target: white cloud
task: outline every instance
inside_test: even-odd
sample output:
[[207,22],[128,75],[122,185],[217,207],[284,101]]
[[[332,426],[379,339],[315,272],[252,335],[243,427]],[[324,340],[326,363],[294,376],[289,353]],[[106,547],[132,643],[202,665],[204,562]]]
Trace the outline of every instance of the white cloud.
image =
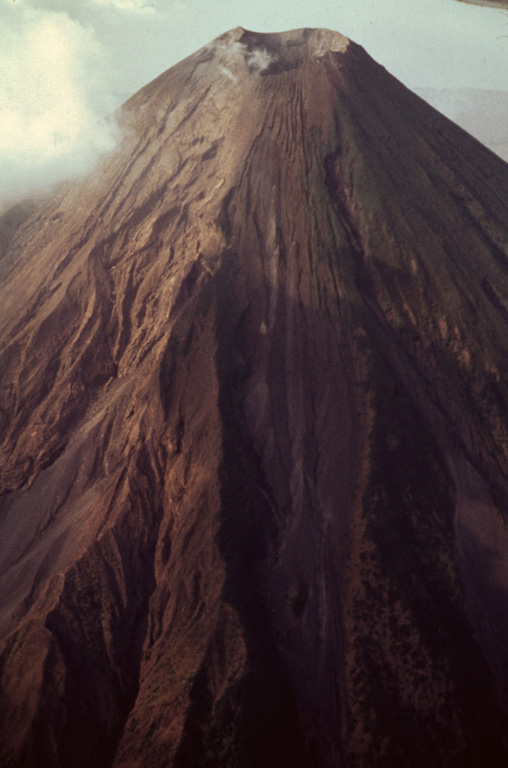
[[[316,0],[311,5],[303,0],[282,0],[275,5],[271,0],[135,0],[0,0],[0,200],[90,168],[98,153],[112,145],[112,131],[99,119],[149,81],[226,30],[239,27],[265,32],[309,26],[336,29],[364,46],[367,52],[410,87],[465,87],[505,90],[508,65],[508,21],[500,11],[448,0],[367,0]],[[246,66],[252,74],[265,72],[271,61],[269,53],[261,48],[253,52],[231,40],[229,54],[223,49],[216,59],[224,76],[235,79]]]
[[229,39],[223,39],[211,46],[216,52],[222,63],[218,68],[231,79],[237,80],[234,70],[235,67],[245,64],[248,70],[251,74],[259,74],[265,71],[273,63],[277,61],[277,57],[272,55],[264,48],[249,49],[243,42]]
[[151,14],[155,13],[155,4],[146,0],[89,0],[90,4],[114,9],[115,10],[139,14]]
[[265,49],[253,49],[255,50],[248,51],[245,56],[249,68],[254,71],[260,73],[266,70],[276,59]]
[[[38,9],[23,1],[2,0],[0,21],[2,42],[0,53],[0,206],[66,178],[82,174],[91,169],[99,154],[112,149],[115,142],[113,126],[102,119],[109,106],[107,95],[112,83],[105,82],[103,73],[108,71],[105,53],[92,32],[64,13]],[[6,4],[11,6],[6,14]]]

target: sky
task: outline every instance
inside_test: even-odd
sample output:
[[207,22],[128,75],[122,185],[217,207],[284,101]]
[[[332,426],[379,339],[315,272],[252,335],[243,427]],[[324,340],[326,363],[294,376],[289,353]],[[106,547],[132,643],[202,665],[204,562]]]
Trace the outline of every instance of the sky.
[[65,178],[81,175],[92,169],[97,158],[114,147],[119,137],[113,120],[105,119],[120,103],[146,83],[223,32],[237,26],[261,32],[278,31],[301,27],[325,27],[337,30],[363,46],[370,55],[411,88],[474,88],[508,91],[508,13],[496,8],[481,7],[452,0],[253,0],[0,0],[0,210],[23,196]]

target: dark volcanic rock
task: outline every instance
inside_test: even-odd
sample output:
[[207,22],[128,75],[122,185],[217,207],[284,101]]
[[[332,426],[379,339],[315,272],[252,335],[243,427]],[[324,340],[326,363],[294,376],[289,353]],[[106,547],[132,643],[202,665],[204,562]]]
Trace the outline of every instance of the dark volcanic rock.
[[172,69],[131,98],[121,113],[124,143],[89,180],[67,187],[10,230],[3,263],[10,265],[0,291],[1,362],[0,671],[1,765],[7,767],[280,768],[504,766],[508,760],[506,694],[508,675],[507,443],[508,305],[508,168],[503,162],[404,88],[355,45],[333,32],[311,30],[261,36],[236,28]]
[[503,9],[508,8],[508,0],[460,0],[458,1],[463,2],[494,8],[499,8]]

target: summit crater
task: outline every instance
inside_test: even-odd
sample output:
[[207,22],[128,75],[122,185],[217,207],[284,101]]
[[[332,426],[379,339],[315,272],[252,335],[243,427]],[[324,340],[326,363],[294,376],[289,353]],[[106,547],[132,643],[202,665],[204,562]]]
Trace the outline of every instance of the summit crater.
[[313,58],[320,58],[330,52],[343,53],[351,43],[347,38],[332,30],[306,28],[289,32],[275,33],[256,33],[238,27],[222,35],[212,42],[209,47],[219,59],[223,58],[225,63],[242,62],[250,73],[268,75],[299,67]]

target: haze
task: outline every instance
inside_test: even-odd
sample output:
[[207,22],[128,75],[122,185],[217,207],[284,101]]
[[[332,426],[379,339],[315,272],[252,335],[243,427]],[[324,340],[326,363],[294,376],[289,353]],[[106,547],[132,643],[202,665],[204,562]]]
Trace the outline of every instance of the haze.
[[99,156],[115,146],[115,124],[103,118],[141,86],[224,31],[239,25],[259,32],[304,27],[334,28],[359,43],[378,61],[410,88],[505,90],[508,67],[508,16],[498,9],[467,5],[451,0],[317,0],[311,4],[299,0],[274,0],[209,2],[202,0],[45,0],[0,0],[0,179],[0,207],[4,207],[27,194],[41,190],[59,180],[81,174],[91,169]]

